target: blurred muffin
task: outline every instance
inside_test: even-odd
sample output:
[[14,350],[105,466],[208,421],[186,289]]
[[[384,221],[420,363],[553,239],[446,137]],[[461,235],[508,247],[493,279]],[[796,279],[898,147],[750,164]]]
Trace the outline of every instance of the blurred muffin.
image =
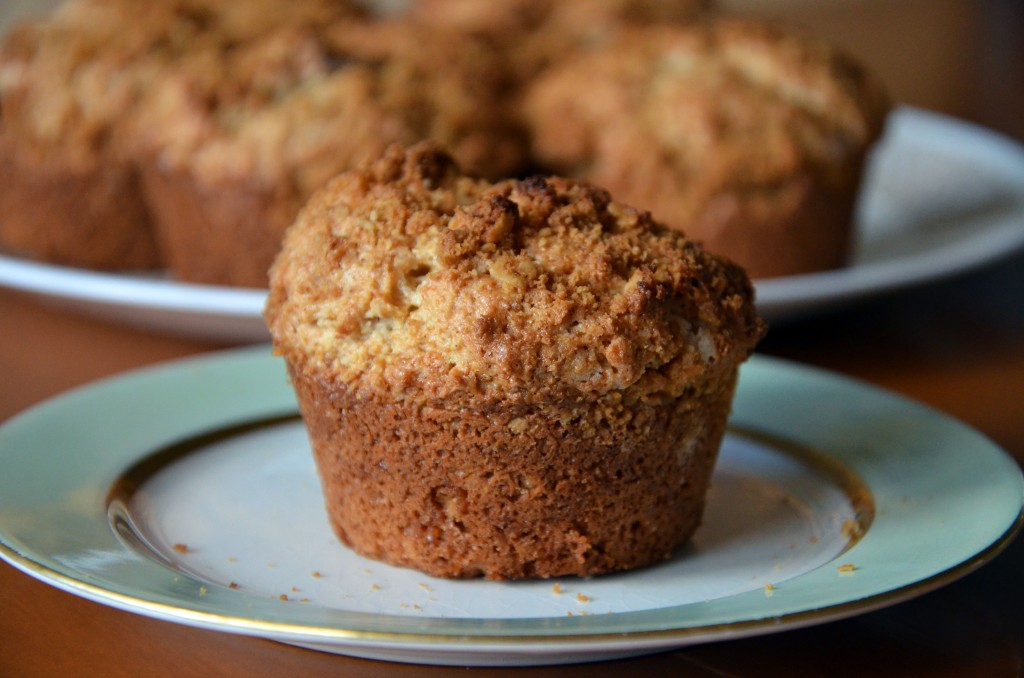
[[505,83],[502,66],[494,52],[471,41],[450,39],[438,30],[428,30],[400,21],[361,21],[343,17],[337,20],[285,24],[259,39],[225,49],[218,45],[191,53],[149,93],[135,126],[142,153],[150,158],[143,173],[146,192],[153,207],[161,244],[170,269],[180,280],[265,288],[269,266],[280,245],[281,234],[313,191],[332,176],[382,152],[390,142],[413,143],[429,137],[447,144],[461,161],[475,172],[494,176],[515,170],[525,155],[525,134],[510,122],[499,92]]
[[844,54],[807,36],[753,21],[718,16],[684,26],[646,28],[621,32],[614,41],[554,65],[528,89],[525,107],[535,155],[545,169],[594,181],[625,201],[651,210],[654,216],[743,265],[753,278],[767,278],[842,266],[849,248],[852,218],[866,152],[881,134],[889,103],[877,81]]
[[19,24],[5,37],[0,54],[0,248],[17,255],[63,264],[106,269],[155,267],[159,260],[133,166],[120,144],[119,121],[133,107],[162,57],[161,30],[153,21],[160,12],[134,0],[79,0],[68,3],[52,16]]
[[450,157],[430,143],[404,151],[393,146],[379,161],[331,180],[300,213],[271,271],[271,288],[265,312],[276,351],[285,358],[317,462],[331,522],[340,540],[367,556],[444,577],[518,578],[588,575],[643,566],[666,558],[697,529],[739,369],[764,331],[753,307],[751,284],[740,268],[710,255],[679,233],[652,222],[648,214],[612,201],[606,191],[572,180],[539,177],[495,183],[464,177]]
[[17,254],[65,264],[94,268],[151,268],[161,263],[138,175],[137,109],[149,90],[185,53],[228,50],[288,25],[317,23],[357,12],[341,0],[153,0],[70,0],[49,17],[26,22],[11,31],[0,50],[0,211],[0,246]]
[[474,0],[417,0],[411,4],[410,13],[415,20],[426,25],[450,28],[465,33],[481,36],[502,47],[508,61],[520,80],[528,80],[552,63],[579,49],[603,43],[624,26],[692,21],[710,10],[713,4],[710,0],[502,0],[488,2]]

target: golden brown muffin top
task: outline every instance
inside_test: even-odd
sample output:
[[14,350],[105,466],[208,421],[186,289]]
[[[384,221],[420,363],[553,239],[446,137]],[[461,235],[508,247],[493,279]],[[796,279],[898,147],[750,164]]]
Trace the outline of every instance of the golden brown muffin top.
[[[858,64],[828,44],[797,32],[761,22],[718,16],[685,26],[662,26],[626,31],[609,44],[564,61],[539,78],[527,95],[526,112],[534,136],[533,146],[542,163],[553,170],[613,186],[622,184],[624,173],[644,174],[642,181],[670,182],[694,211],[724,187],[761,190],[805,170],[813,173],[827,185],[848,186],[864,149],[880,136],[889,103],[879,83]],[[681,204],[676,215],[669,215],[686,222],[687,205]]]
[[308,26],[360,14],[343,0],[97,0],[69,0],[51,15],[20,23],[6,36],[0,50],[0,113],[4,126],[21,141],[37,144],[41,150],[57,147],[70,156],[83,158],[122,144],[122,123],[127,120],[145,90],[180,56],[210,44],[233,46],[288,26]]
[[394,146],[376,163],[335,178],[310,201],[286,236],[283,250],[271,270],[271,290],[265,313],[277,350],[296,367],[363,393],[402,399],[470,397],[480,400],[542,402],[566,398],[645,398],[677,397],[716,370],[734,367],[747,356],[764,330],[754,311],[751,285],[741,269],[708,254],[684,236],[654,223],[647,214],[612,201],[605,191],[577,181],[539,177],[493,184],[463,176],[449,156],[430,143],[406,151]]

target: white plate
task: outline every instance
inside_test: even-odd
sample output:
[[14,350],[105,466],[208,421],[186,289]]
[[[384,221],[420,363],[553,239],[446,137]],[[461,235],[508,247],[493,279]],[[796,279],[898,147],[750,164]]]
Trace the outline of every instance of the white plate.
[[43,264],[0,254],[0,284],[39,295],[45,300],[68,309],[135,327],[173,335],[230,343],[255,343],[267,341],[270,336],[261,315],[266,295],[264,290],[181,283],[157,274],[129,274],[107,273]]
[[758,302],[768,320],[783,320],[813,311],[836,307],[849,301],[951,276],[1013,254],[1024,245],[1024,146],[991,131],[928,111],[904,107],[891,114],[884,139],[870,158],[856,221],[856,240],[850,265],[844,269],[757,281]]
[[363,559],[336,542],[325,521],[317,480],[283,367],[265,347],[253,347],[165,365],[92,385],[22,414],[0,428],[0,555],[20,569],[59,588],[125,610],[189,625],[269,638],[326,651],[399,661],[463,665],[523,665],[589,661],[801,627],[876,609],[933,589],[980,566],[1005,546],[1019,527],[1024,486],[1018,466],[984,437],[935,411],[848,380],[785,362],[757,357],[744,366],[731,427],[715,474],[705,521],[694,541],[664,565],[596,578],[525,582],[449,581]]
[[[891,116],[886,136],[871,159],[858,218],[856,247],[850,266],[842,270],[756,281],[760,311],[769,321],[781,321],[864,297],[952,275],[1008,255],[1024,245],[1024,148],[988,130],[922,110],[902,107]],[[261,342],[269,338],[261,317],[265,291],[186,284],[156,276],[104,273],[58,267],[0,255],[0,284],[42,295],[69,308],[156,331],[226,342]]]

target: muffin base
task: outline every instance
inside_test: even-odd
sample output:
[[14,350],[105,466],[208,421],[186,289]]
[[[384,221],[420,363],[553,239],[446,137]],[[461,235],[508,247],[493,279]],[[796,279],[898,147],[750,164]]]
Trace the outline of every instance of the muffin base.
[[[677,224],[689,237],[702,243],[708,251],[728,257],[743,266],[752,279],[764,279],[840,268],[846,264],[852,247],[854,213],[858,186],[852,186],[841,194],[823,187],[810,177],[798,176],[783,185],[764,192],[738,196],[727,191],[713,197],[690,224]],[[672,214],[658,215],[671,223]]]
[[0,247],[13,254],[56,264],[103,270],[141,270],[157,268],[160,264],[160,258],[136,172],[128,164],[106,163],[99,159],[85,166],[72,165],[58,156],[47,156],[24,150],[4,134],[0,132]]
[[185,173],[169,172],[148,166],[142,173],[145,194],[153,212],[156,235],[168,269],[176,279],[187,282],[241,287],[264,288],[268,287],[268,270],[280,248],[283,234],[300,209],[299,199],[284,190],[268,190],[249,182],[229,182],[215,186],[204,186]]
[[442,406],[411,401],[400,402],[357,395],[329,380],[289,368],[316,460],[330,522],[340,540],[362,555],[441,577],[507,579],[583,576],[641,567],[669,558],[697,530],[735,387],[735,371],[722,371],[695,396],[626,407],[612,400],[524,405],[464,406],[449,402]]

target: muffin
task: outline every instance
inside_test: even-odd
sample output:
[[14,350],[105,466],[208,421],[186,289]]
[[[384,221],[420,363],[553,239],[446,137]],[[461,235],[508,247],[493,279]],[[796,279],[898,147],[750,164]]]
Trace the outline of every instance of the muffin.
[[276,351],[285,360],[315,456],[331,524],[341,541],[363,555],[440,577],[505,579],[588,575],[640,567],[666,559],[697,530],[739,369],[763,333],[744,271],[587,183],[554,177],[492,182],[464,176],[451,157],[432,143],[405,150],[392,146],[381,159],[333,179],[303,208],[274,264],[265,314]]
[[191,53],[149,93],[136,124],[140,154],[148,158],[143,173],[146,193],[153,207],[160,242],[171,272],[183,281],[266,288],[267,270],[280,246],[281,236],[308,197],[329,178],[383,152],[389,143],[411,144],[429,137],[444,142],[469,169],[493,177],[513,171],[526,154],[525,135],[507,116],[500,94],[504,69],[494,52],[469,40],[459,40],[400,21],[373,21],[341,17],[331,20],[285,24],[264,36],[224,50],[220,45]]
[[881,134],[889,103],[878,81],[843,53],[806,35],[756,21],[727,17],[709,17],[689,25],[657,26],[620,32],[614,40],[556,64],[531,84],[524,103],[534,154],[546,170],[596,182],[624,201],[652,210],[654,217],[702,242],[708,250],[733,258],[757,279],[841,267],[849,251],[852,220],[866,153]]
[[160,57],[155,41],[154,10],[134,0],[78,0],[68,3],[52,16],[21,23],[6,36],[0,49],[0,215],[0,249],[17,255],[59,264],[104,269],[143,269],[158,266],[159,259],[134,166],[124,153],[117,123],[135,103]]
[[0,211],[0,246],[16,254],[63,264],[104,269],[154,268],[162,263],[139,178],[140,153],[138,112],[150,89],[187,54],[234,49],[284,26],[314,24],[341,16],[362,15],[342,0],[153,0],[70,0],[49,17],[26,22],[8,34],[0,51]]

